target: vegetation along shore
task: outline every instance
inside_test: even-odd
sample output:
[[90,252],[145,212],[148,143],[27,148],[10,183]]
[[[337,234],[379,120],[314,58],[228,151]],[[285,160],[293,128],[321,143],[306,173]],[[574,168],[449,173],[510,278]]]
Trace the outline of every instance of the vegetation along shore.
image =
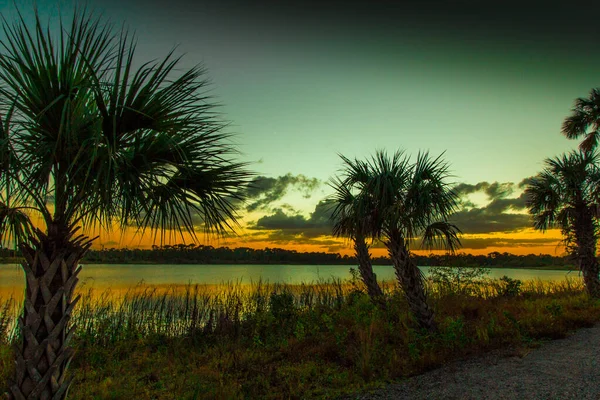
[[[195,285],[166,288],[140,287],[119,298],[110,293],[85,292],[72,320],[76,328],[73,345],[78,353],[70,368],[77,383],[70,391],[69,398],[76,399],[134,397],[138,399],[233,399],[330,398],[378,387],[438,367],[450,361],[500,348],[510,348],[513,354],[524,354],[544,341],[564,337],[573,329],[590,326],[600,320],[600,303],[583,293],[581,279],[556,282],[462,279],[443,279],[428,283],[432,307],[437,316],[438,330],[432,333],[415,327],[407,310],[407,303],[393,282],[382,286],[388,307],[383,310],[370,301],[358,279],[350,282],[333,282],[321,285],[271,285],[257,284],[250,288],[233,284],[214,287]],[[13,320],[16,304],[5,303],[0,321],[0,390],[7,390],[14,366],[12,352],[8,343],[14,339]]]
[[[182,245],[155,246],[152,250],[120,248],[98,250],[89,250],[82,260],[83,264],[277,264],[316,265],[343,265],[354,266],[358,264],[355,256],[341,255],[337,253],[315,252],[301,252],[276,248],[259,249],[218,247],[199,245]],[[418,266],[463,266],[493,268],[521,268],[534,269],[573,270],[577,269],[571,257],[542,254],[517,255],[508,253],[493,252],[486,255],[475,255],[459,252],[452,254],[413,255]],[[0,263],[20,263],[22,259],[17,250],[0,248]],[[372,265],[392,265],[389,257],[371,257]]]

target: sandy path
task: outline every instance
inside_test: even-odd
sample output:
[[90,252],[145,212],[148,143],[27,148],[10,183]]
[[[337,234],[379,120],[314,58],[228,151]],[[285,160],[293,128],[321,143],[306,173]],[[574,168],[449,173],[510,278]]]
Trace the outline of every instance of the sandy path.
[[371,400],[388,399],[500,399],[600,399],[600,323],[591,328],[583,328],[565,339],[548,342],[521,357],[504,355],[499,352],[451,363],[441,368],[370,393],[351,396],[349,399],[367,399]]

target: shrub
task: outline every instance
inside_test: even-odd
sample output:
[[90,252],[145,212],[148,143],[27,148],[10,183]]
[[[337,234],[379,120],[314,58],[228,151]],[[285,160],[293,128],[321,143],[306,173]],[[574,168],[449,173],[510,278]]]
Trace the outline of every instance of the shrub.
[[501,283],[499,295],[501,296],[510,297],[519,295],[521,292],[522,281],[517,279],[513,279],[505,275],[499,279],[500,283]]
[[440,295],[444,296],[456,294],[466,295],[470,295],[474,293],[476,288],[490,272],[487,268],[459,264],[455,266],[432,266],[429,270],[429,277],[433,283],[437,286]]

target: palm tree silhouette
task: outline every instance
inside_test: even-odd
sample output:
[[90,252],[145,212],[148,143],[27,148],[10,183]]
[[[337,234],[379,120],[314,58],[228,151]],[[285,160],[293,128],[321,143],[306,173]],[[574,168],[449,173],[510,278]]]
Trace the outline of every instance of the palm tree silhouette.
[[567,250],[577,261],[582,272],[588,293],[594,297],[600,297],[599,265],[596,256],[596,246],[598,238],[598,220],[600,208],[599,204],[600,192],[600,170],[597,163],[599,158],[595,152],[585,152],[580,150],[554,158],[545,160],[545,167],[543,171],[531,179],[525,190],[527,207],[534,220],[534,227],[541,231],[556,227],[561,229]]
[[584,138],[579,147],[581,151],[588,152],[593,151],[597,146],[600,139],[600,89],[596,88],[591,90],[590,94],[588,98],[578,98],[575,102],[574,106],[572,110],[572,114],[565,119],[562,126],[562,132],[568,139],[577,139],[583,136]]
[[337,237],[349,237],[354,243],[354,249],[359,266],[358,270],[369,295],[373,302],[381,307],[385,307],[385,298],[373,271],[367,240],[367,236],[372,232],[369,208],[370,194],[362,192],[353,193],[356,184],[367,179],[369,174],[368,165],[358,160],[352,160],[340,155],[345,165],[341,177],[336,177],[331,180],[330,185],[334,190],[334,195],[330,198],[334,207],[331,217],[334,223],[333,228],[333,234]]
[[12,210],[34,209],[42,222],[30,235],[21,218],[3,219],[3,223],[20,242],[26,286],[23,315],[20,320],[22,342],[16,351],[16,373],[10,389],[13,398],[65,398],[70,384],[67,369],[74,352],[69,343],[74,330],[68,321],[78,299],[73,296],[81,268],[77,264],[94,240],[79,231],[79,225],[91,230],[120,226],[135,226],[160,232],[161,242],[166,235],[181,236],[186,232],[194,236],[197,229],[219,234],[236,227],[235,203],[243,198],[238,188],[248,181],[244,164],[231,161],[233,151],[213,103],[207,94],[203,68],[194,67],[176,76],[179,60],[169,53],[164,59],[134,67],[135,41],[126,31],[114,32],[112,27],[86,12],[75,11],[71,24],[60,23],[60,31],[54,37],[49,27],[43,26],[36,11],[35,25],[29,27],[22,17],[12,24],[4,20],[3,53],[0,57],[0,114],[2,118],[2,138],[6,151],[2,168],[1,191],[8,194],[3,203]]
[[420,240],[422,248],[443,248],[453,251],[461,244],[458,238],[460,230],[448,221],[449,216],[456,210],[458,198],[456,193],[446,181],[449,176],[447,164],[440,157],[430,158],[427,152],[419,153],[414,163],[399,150],[389,157],[385,151],[379,151],[367,162],[353,161],[359,172],[351,179],[345,182],[356,195],[359,200],[354,212],[360,217],[360,225],[366,236],[383,241],[392,260],[398,281],[405,294],[411,311],[420,327],[429,330],[436,330],[433,312],[427,302],[427,294],[422,273],[411,256],[411,249],[415,241]]

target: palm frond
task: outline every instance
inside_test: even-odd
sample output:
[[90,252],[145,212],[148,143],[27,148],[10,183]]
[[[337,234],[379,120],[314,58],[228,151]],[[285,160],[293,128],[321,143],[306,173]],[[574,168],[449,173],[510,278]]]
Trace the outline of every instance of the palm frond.
[[[426,242],[433,240],[437,242],[444,226],[450,236],[451,227],[458,229],[453,225],[448,224],[447,220],[457,207],[458,201],[457,194],[447,181],[449,174],[449,168],[442,158],[443,154],[435,158],[429,157],[427,152],[418,154],[416,161],[412,163],[403,151],[397,151],[390,157],[385,150],[379,150],[365,162],[341,157],[347,167],[342,177],[334,179],[331,184],[335,192],[332,199],[337,205],[333,215],[334,221],[334,235],[350,236],[358,232],[374,240],[383,238],[400,238],[407,246],[422,235],[427,234]],[[454,248],[461,243],[449,236],[447,246]]]
[[569,139],[577,139],[585,135],[584,139],[580,145],[580,150],[587,152],[593,151],[597,146],[600,133],[600,89],[596,88],[590,92],[589,98],[577,98],[572,109],[572,114],[565,119],[562,125],[562,133]]
[[426,227],[423,232],[421,240],[422,248],[430,250],[433,249],[444,249],[453,252],[462,246],[458,235],[462,233],[459,228],[455,225],[445,221],[441,221],[439,222],[435,222]]
[[50,29],[45,29],[38,14],[31,28],[22,17],[12,24],[5,20],[3,26],[6,39],[0,42],[5,54],[0,59],[0,115],[12,115],[3,121],[3,132],[10,140],[0,139],[0,145],[10,144],[13,151],[10,163],[19,173],[12,182],[19,186],[19,192],[32,193],[26,201],[33,201],[44,213],[46,224],[55,219],[69,225],[74,222],[106,228],[117,222],[122,226],[137,225],[144,228],[193,233],[199,230],[221,234],[237,226],[236,206],[243,202],[244,194],[240,188],[247,184],[251,175],[247,170],[247,164],[233,161],[237,153],[231,142],[231,135],[217,110],[218,105],[207,93],[209,82],[204,68],[197,66],[179,73],[180,58],[172,51],[160,60],[143,63],[136,68],[136,41],[125,29],[120,32],[84,11],[75,11],[70,27],[59,20],[59,35],[53,36]]
[[15,208],[7,206],[5,203],[0,201],[0,245],[4,246],[11,245],[15,248],[18,243],[28,242],[33,232],[34,227],[31,222],[30,216],[26,213],[24,208]]
[[597,164],[598,156],[595,152],[574,151],[545,161],[546,168],[530,180],[525,190],[526,205],[533,218],[535,228],[542,231],[552,228],[560,228],[564,231],[568,231],[576,218],[577,213],[586,208],[592,209],[598,201],[600,193],[599,181],[600,175]]

